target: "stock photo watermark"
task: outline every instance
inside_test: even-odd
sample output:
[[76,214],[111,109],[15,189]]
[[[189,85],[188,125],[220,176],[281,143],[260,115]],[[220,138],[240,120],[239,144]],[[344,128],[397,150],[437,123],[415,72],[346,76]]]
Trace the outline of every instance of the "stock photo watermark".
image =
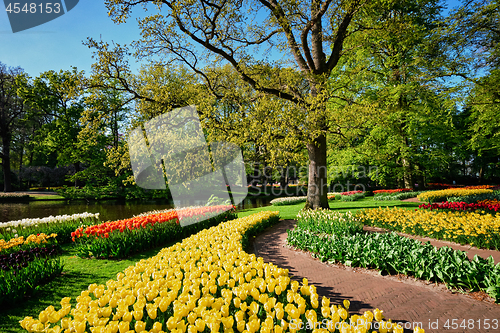
[[28,0],[4,0],[5,10],[7,14],[13,33],[20,32],[43,24],[53,20],[65,14],[74,8],[79,2],[79,0],[40,1]]
[[[194,105],[176,109],[152,119],[147,122],[143,126],[135,128],[129,135],[128,144],[131,164],[136,184],[144,189],[167,189],[167,183],[176,209],[188,207],[192,205],[206,206],[211,204],[212,198],[217,197],[219,201],[229,204],[228,209],[241,203],[247,195],[248,191],[244,164],[241,149],[237,146],[227,142],[221,142],[207,143],[203,132],[198,114]],[[204,218],[199,221],[208,219],[216,215],[205,214]]]

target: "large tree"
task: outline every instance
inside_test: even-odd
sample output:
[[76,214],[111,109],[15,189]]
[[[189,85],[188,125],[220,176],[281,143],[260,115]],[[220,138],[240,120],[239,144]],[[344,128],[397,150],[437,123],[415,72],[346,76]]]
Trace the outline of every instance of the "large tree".
[[[230,64],[243,81],[259,92],[276,97],[293,104],[297,112],[304,114],[305,123],[295,125],[301,129],[303,140],[309,156],[308,200],[306,207],[314,208],[327,207],[326,138],[329,128],[326,118],[326,103],[329,97],[326,87],[327,80],[344,52],[344,42],[356,29],[352,27],[353,18],[364,8],[370,12],[369,2],[358,0],[334,1],[329,0],[295,1],[260,0],[252,1],[189,1],[147,0],[139,1],[107,0],[106,4],[113,20],[118,23],[126,21],[134,7],[143,4],[146,8],[150,4],[159,7],[154,13],[139,21],[143,38],[135,44],[138,57],[145,56],[154,57],[166,66],[173,61],[181,61],[203,78],[207,87],[214,88],[209,69],[212,65]],[[306,83],[306,89],[301,89],[303,84],[297,84],[297,72],[301,83]]]
[[21,68],[10,68],[0,62],[0,138],[2,142],[0,155],[3,174],[4,192],[10,192],[14,189],[12,188],[11,165],[11,148],[13,137],[17,128],[19,127],[20,121],[24,118],[27,109],[24,104],[23,100],[18,96],[17,91],[22,83],[25,74]]
[[[43,73],[38,77],[34,79],[32,83],[19,90],[19,94],[25,99],[25,103],[42,113],[48,120],[37,133],[37,139],[38,149],[45,152],[47,156],[53,155],[57,156],[57,161],[59,165],[73,165],[76,173],[80,172],[82,168],[82,156],[83,150],[79,146],[78,135],[82,127],[80,120],[84,109],[83,102],[83,72],[78,72],[75,67],[71,70],[58,72],[52,71],[48,71]],[[75,187],[79,181],[75,179]]]
[[500,102],[500,0],[475,0],[473,1],[463,1],[463,5],[451,13],[450,20],[448,38],[454,45],[458,61],[456,65],[458,71],[462,70],[461,76],[469,83],[470,93],[464,93],[464,105],[462,115],[467,117],[469,138],[467,143],[471,154],[471,164],[474,172],[478,174],[480,182],[491,176],[500,177],[500,171]]
[[[442,32],[441,1],[435,0],[414,1],[404,0],[394,4],[388,3],[377,8],[377,15],[368,15],[361,19],[373,28],[363,31],[346,43],[347,47],[361,45],[342,59],[332,78],[330,88],[340,96],[331,103],[332,121],[357,149],[349,151],[348,156],[354,161],[378,165],[378,172],[372,176],[382,184],[403,187],[413,187],[416,181],[422,185],[424,176],[446,164],[450,149],[453,101],[450,97],[449,87],[440,78],[450,73],[445,66],[452,61],[447,56],[447,44],[438,42]],[[345,140],[341,140],[339,144],[345,144]]]

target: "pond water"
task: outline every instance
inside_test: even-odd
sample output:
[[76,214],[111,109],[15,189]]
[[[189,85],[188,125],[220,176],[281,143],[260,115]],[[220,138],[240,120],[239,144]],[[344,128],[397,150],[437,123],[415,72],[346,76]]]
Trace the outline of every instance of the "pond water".
[[[41,218],[51,216],[68,214],[68,215],[85,212],[94,213],[100,213],[100,221],[115,220],[129,218],[144,212],[173,208],[172,204],[167,202],[149,201],[137,201],[133,202],[125,201],[114,201],[110,200],[97,202],[75,201],[71,202],[59,201],[34,201],[27,203],[4,203],[0,204],[0,222],[4,222],[26,218]],[[238,209],[243,209],[260,207],[270,205],[268,198],[246,198],[238,207]]]

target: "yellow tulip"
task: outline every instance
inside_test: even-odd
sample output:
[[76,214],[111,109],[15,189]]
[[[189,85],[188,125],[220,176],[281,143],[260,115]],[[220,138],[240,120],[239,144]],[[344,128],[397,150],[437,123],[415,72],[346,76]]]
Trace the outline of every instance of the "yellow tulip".
[[142,333],[140,332],[145,331],[146,327],[146,323],[142,321],[138,320],[138,322],[137,320],[134,327],[136,332],[137,333]]
[[31,328],[35,321],[32,317],[25,317],[23,320],[19,321],[21,325],[21,327],[25,329],[26,330],[28,330],[28,328]]
[[154,304],[149,304],[149,302],[146,306],[146,310],[149,317],[150,318],[153,320],[155,320],[157,316],[157,306]]
[[179,320],[181,321],[177,321],[176,329],[181,331],[182,332],[186,332],[187,328],[186,322],[183,320]]
[[238,321],[237,324],[237,329],[239,332],[243,332],[245,329],[246,324],[244,320],[240,321]]
[[251,333],[257,332],[258,329],[259,331],[260,325],[260,319],[256,319],[249,321],[246,326],[247,330]]
[[131,322],[133,318],[133,313],[128,311],[127,311],[123,314],[122,319],[123,321],[127,322]]
[[118,323],[119,332],[121,333],[125,333],[129,331],[130,323],[131,322],[126,321],[122,321]]
[[[35,323],[31,326],[31,330],[28,331],[35,332],[43,332],[44,328],[45,328],[43,324],[40,322],[36,323]],[[81,332],[76,332],[79,333]]]
[[86,321],[73,321],[71,327],[72,325],[72,329],[77,333],[84,333],[86,326]]
[[249,311],[250,310],[252,314],[257,314],[259,310],[260,306],[255,302],[252,302],[249,307]]
[[224,317],[226,318],[222,318],[221,320],[225,330],[226,330],[230,329],[233,325],[234,324],[234,320],[233,317]]
[[348,316],[348,313],[346,309],[341,307],[339,307],[337,311],[338,315],[339,313],[340,318],[343,318],[341,319],[346,320]]
[[43,324],[47,322],[48,320],[48,316],[46,311],[41,311],[38,318],[39,318],[39,321]]
[[119,325],[118,321],[109,321],[106,327],[108,331],[108,333],[117,333],[119,329]]
[[374,313],[374,317],[377,322],[383,321],[382,320],[384,317],[382,313],[383,313],[383,311],[378,309],[379,308],[376,308],[373,313]]
[[199,318],[197,320],[196,318],[195,325],[196,327],[199,332],[200,332],[204,331],[205,327],[205,321],[203,319]]
[[69,297],[64,297],[60,302],[61,306],[64,306],[66,304],[70,304],[71,298]]
[[61,331],[61,327],[59,326],[54,326],[56,327],[49,328],[47,331],[47,333],[60,333]]

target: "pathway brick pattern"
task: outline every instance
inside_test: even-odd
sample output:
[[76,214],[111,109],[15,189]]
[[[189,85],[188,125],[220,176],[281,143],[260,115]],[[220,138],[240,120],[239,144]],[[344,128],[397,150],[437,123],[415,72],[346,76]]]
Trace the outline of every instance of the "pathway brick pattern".
[[254,243],[254,253],[267,261],[289,270],[291,278],[301,281],[303,277],[307,278],[311,284],[315,284],[319,295],[329,297],[334,304],[341,304],[345,298],[351,301],[350,313],[362,314],[365,310],[382,309],[386,318],[401,323],[408,328],[419,323],[426,333],[433,332],[500,332],[500,305],[474,299],[467,295],[452,293],[448,291],[441,285],[414,283],[407,279],[398,280],[394,277],[386,277],[370,272],[356,271],[349,268],[337,267],[321,262],[313,257],[308,253],[291,249],[286,246],[286,230],[294,228],[295,222],[291,220],[285,220],[255,238]]

